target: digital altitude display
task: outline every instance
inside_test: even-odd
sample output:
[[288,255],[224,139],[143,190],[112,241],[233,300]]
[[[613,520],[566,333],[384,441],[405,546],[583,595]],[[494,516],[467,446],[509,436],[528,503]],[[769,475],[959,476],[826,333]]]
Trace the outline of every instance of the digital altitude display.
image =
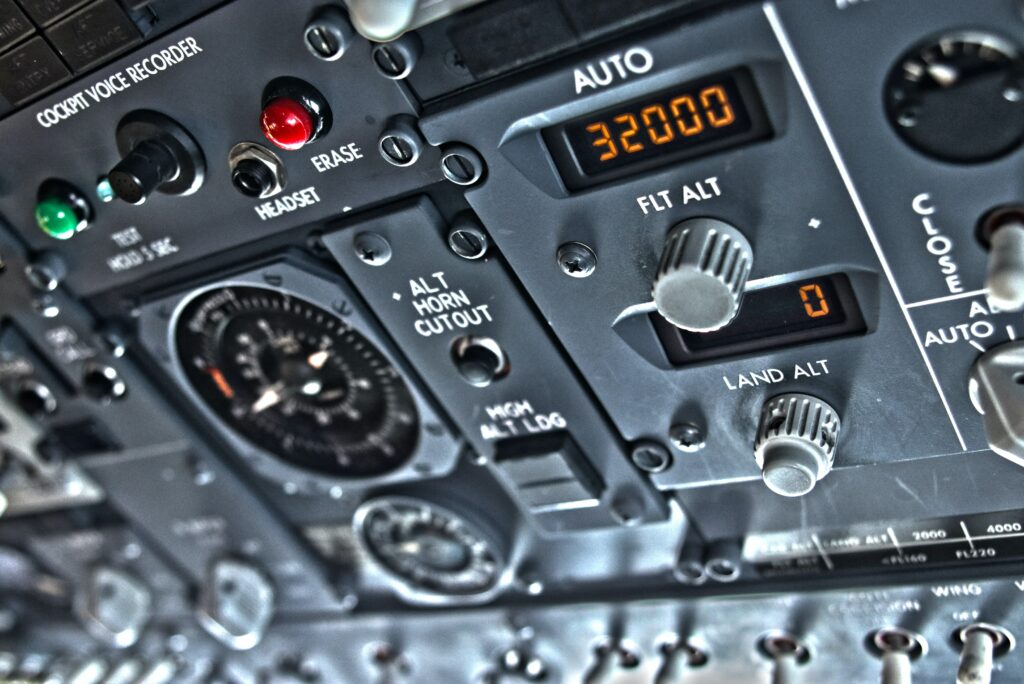
[[582,117],[545,130],[544,136],[568,187],[576,189],[598,184],[641,170],[685,159],[689,159],[771,136],[771,130],[751,75],[746,69],[738,69],[672,88],[622,105]]
[[863,333],[867,327],[849,280],[845,274],[835,274],[756,290],[745,293],[738,316],[727,326],[711,333],[694,333],[677,328],[656,313],[652,317],[670,359],[676,365],[681,365],[830,338]]

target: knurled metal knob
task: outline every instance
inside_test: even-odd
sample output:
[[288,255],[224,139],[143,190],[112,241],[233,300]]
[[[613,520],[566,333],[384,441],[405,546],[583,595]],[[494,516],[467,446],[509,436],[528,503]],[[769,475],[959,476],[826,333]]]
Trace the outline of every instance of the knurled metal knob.
[[755,443],[755,457],[766,484],[772,491],[782,496],[793,497],[806,495],[832,469],[841,422],[837,412],[825,402],[810,395],[792,393],[778,396],[766,402],[762,410]]
[[229,648],[239,651],[253,648],[261,641],[274,613],[276,592],[270,580],[263,570],[247,562],[228,557],[214,562],[209,569],[197,613],[200,625],[212,636]]
[[730,323],[738,312],[743,292],[751,267],[753,256],[751,245],[740,231],[725,222],[709,218],[698,218],[685,221],[677,225],[669,232],[653,287],[654,302],[661,315],[677,327],[694,332],[712,332]]
[[91,572],[82,590],[75,598],[75,610],[88,631],[96,638],[116,648],[128,648],[136,643],[152,615],[153,596],[149,588],[134,576],[120,569],[107,566],[99,566]]

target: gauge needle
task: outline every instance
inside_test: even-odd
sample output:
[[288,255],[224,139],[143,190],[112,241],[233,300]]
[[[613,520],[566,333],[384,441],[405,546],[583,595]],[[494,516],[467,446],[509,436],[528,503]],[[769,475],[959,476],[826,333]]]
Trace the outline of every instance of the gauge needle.
[[274,385],[265,389],[261,395],[251,407],[252,413],[259,413],[276,405],[284,398],[282,394],[280,385]]
[[331,355],[330,350],[323,350],[311,353],[307,359],[308,365],[317,370],[322,369],[329,359]]

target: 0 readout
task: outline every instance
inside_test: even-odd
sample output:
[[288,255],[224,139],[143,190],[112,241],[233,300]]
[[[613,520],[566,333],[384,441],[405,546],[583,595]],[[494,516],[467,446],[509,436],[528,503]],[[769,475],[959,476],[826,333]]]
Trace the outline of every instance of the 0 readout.
[[729,325],[710,333],[694,333],[676,328],[656,314],[651,314],[667,351],[676,365],[787,346],[866,332],[866,324],[847,275],[839,273],[750,291],[744,296],[739,313]]

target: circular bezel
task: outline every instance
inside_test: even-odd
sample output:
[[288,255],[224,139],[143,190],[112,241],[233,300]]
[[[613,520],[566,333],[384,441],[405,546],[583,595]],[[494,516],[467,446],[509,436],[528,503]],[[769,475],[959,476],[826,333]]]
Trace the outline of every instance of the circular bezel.
[[[422,499],[403,496],[384,496],[364,502],[356,511],[353,518],[353,527],[356,539],[360,547],[373,562],[399,596],[409,603],[424,605],[459,605],[485,603],[493,598],[508,586],[510,571],[506,556],[496,534],[490,532],[485,525],[473,521],[447,507]],[[367,538],[369,520],[378,511],[388,508],[412,508],[414,514],[422,516],[424,511],[448,521],[446,528],[456,522],[467,536],[474,539],[474,544],[482,544],[494,562],[493,582],[472,593],[445,593],[418,583],[415,579],[402,574],[385,560]]]
[[[408,366],[366,314],[361,304],[345,283],[313,266],[303,267],[297,259],[270,261],[241,272],[228,279],[210,282],[192,289],[153,299],[138,307],[141,344],[181,388],[183,393],[221,436],[232,452],[261,476],[277,484],[289,495],[329,495],[335,498],[350,485],[385,484],[440,476],[454,468],[459,455],[459,445],[448,427],[425,397]],[[275,289],[336,312],[373,344],[406,381],[421,419],[419,446],[401,467],[389,473],[371,478],[352,478],[321,475],[289,464],[247,440],[228,426],[204,403],[188,381],[174,349],[175,330],[182,310],[196,297],[208,291],[231,286],[254,286]]]
[[[973,57],[986,53],[996,58],[986,60],[1007,68],[1003,81],[1003,92],[1015,91],[1014,99],[1005,93],[997,101],[999,107],[1020,105],[1019,81],[1024,77],[1024,58],[1018,45],[1010,39],[986,30],[967,29],[950,31],[925,38],[900,55],[886,77],[883,95],[885,114],[895,134],[909,146],[923,155],[946,163],[969,165],[989,162],[1012,154],[1024,140],[1024,113],[1019,109],[1000,111],[1000,118],[978,125],[978,130],[984,130],[992,139],[988,145],[972,137],[961,128],[947,131],[948,135],[922,134],[918,132],[921,128],[922,96],[930,91],[919,86],[938,52],[947,57],[969,54],[965,46],[973,46]],[[1008,125],[1007,119],[1014,113],[1016,128],[1012,135],[993,134],[993,124]],[[952,84],[939,83],[938,92],[949,92]],[[957,74],[960,69],[936,70],[941,74]],[[950,138],[961,141],[958,145],[950,146]],[[965,101],[966,94],[960,92],[958,100]],[[993,102],[986,102],[987,109],[993,109]],[[959,119],[968,116],[961,112]]]
[[[396,470],[415,454],[420,432],[419,415],[407,381],[376,346],[338,314],[306,299],[266,287],[232,286],[207,291],[191,299],[180,311],[174,334],[174,353],[194,391],[221,421],[245,439],[284,462],[319,475],[366,480]],[[321,355],[320,366],[312,366],[314,355]],[[271,402],[260,405],[268,395]]]

